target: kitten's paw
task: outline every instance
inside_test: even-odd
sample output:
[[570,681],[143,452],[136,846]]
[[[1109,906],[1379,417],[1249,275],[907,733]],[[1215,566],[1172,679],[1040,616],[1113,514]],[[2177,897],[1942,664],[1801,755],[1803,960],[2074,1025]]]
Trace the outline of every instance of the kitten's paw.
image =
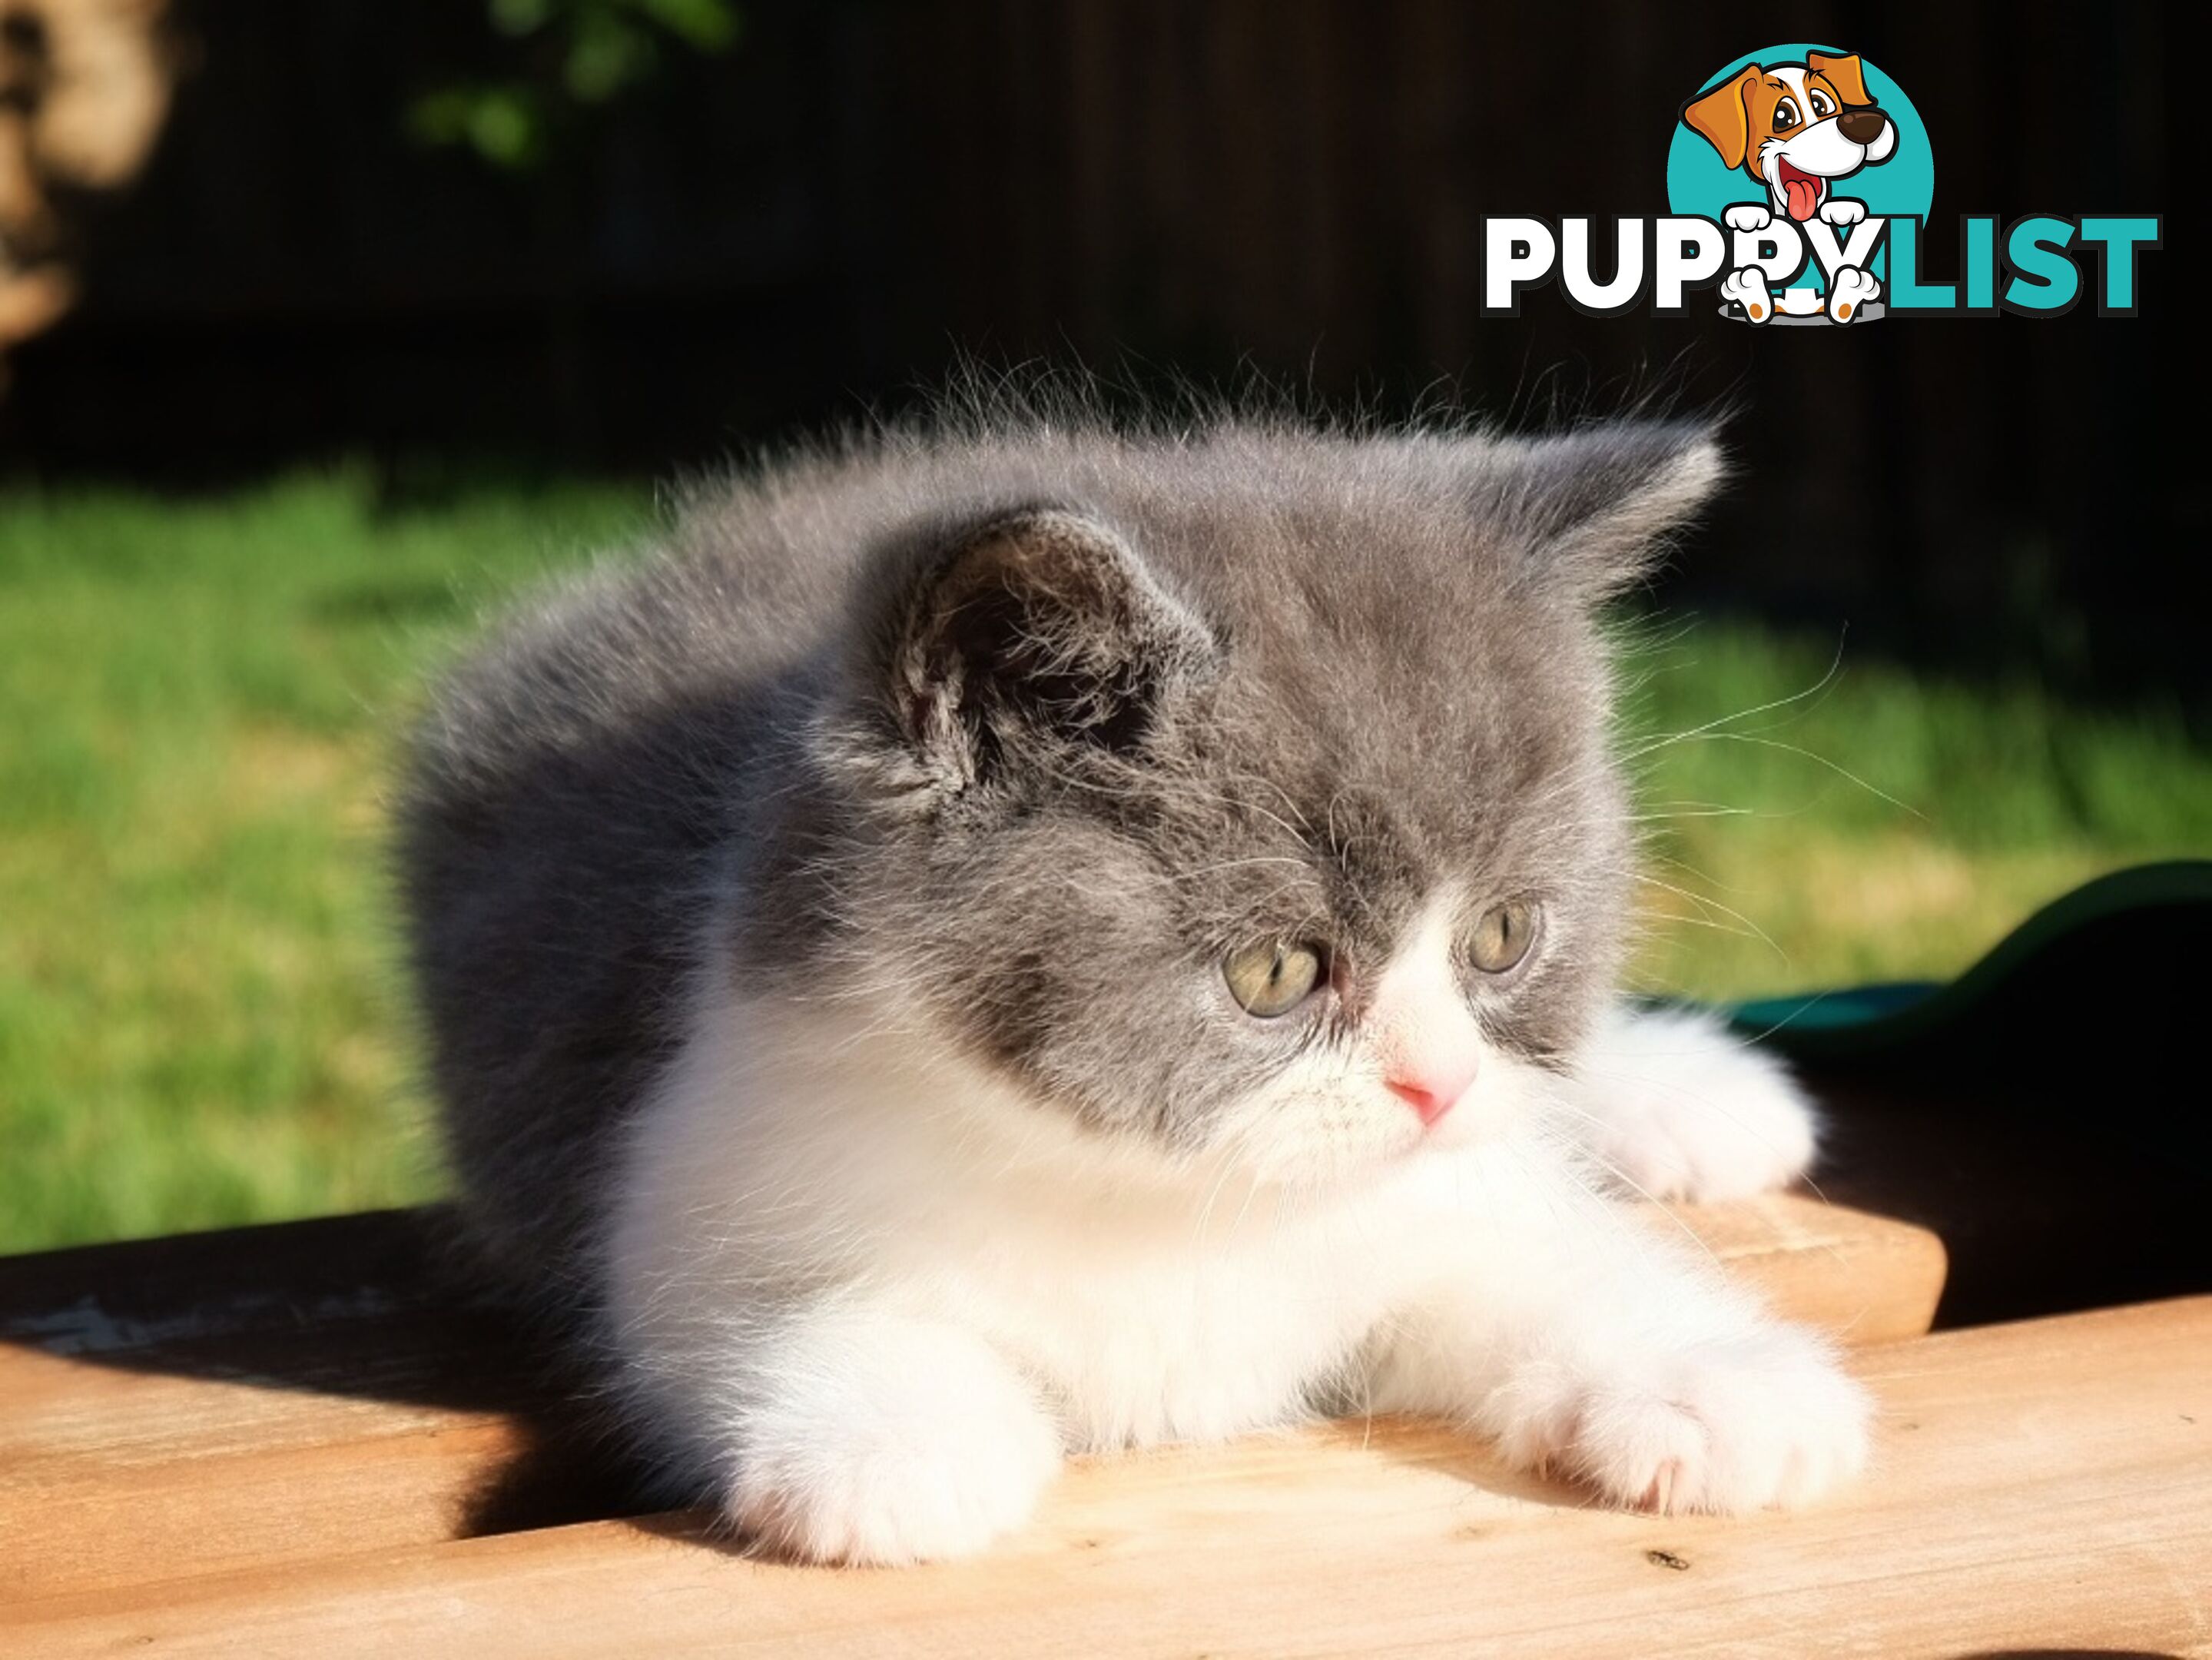
[[1601,1380],[1564,1387],[1552,1376],[1513,1386],[1502,1449],[1515,1462],[1575,1479],[1623,1506],[1665,1513],[1742,1511],[1805,1504],[1863,1468],[1869,1450],[1869,1399],[1808,1334],[1778,1326],[1669,1354],[1651,1355]]
[[1607,1019],[1582,1056],[1571,1103],[1580,1116],[1577,1133],[1617,1179],[1652,1197],[1724,1201],[1785,1186],[1806,1174],[1816,1152],[1818,1116],[1783,1064],[1727,1032],[1717,1021],[1703,1014],[1663,1011],[1631,1012],[1623,1009]]
[[854,1371],[814,1372],[785,1402],[763,1407],[751,1415],[737,1476],[726,1492],[726,1511],[741,1533],[781,1554],[818,1561],[897,1566],[973,1554],[1028,1518],[1062,1460],[1060,1437],[1019,1378],[992,1353],[963,1335],[916,1328],[882,1343]]

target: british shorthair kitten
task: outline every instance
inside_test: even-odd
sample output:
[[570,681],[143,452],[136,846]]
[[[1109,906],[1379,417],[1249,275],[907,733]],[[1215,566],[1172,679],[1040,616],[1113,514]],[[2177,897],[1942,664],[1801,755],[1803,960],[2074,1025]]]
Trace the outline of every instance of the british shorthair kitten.
[[1527,441],[1459,430],[1335,431],[1225,417],[1176,431],[1008,417],[893,431],[695,493],[653,556],[543,599],[451,677],[418,737],[402,812],[402,869],[447,1141],[470,1234],[492,1270],[562,1320],[672,1495],[707,1497],[750,1539],[802,1558],[893,1564],[973,1553],[1024,1520],[1068,1452],[1227,1436],[1328,1410],[1432,1414],[1627,1506],[1728,1511],[1808,1500],[1863,1462],[1869,1405],[1828,1352],[1606,1196],[1613,1175],[1659,1193],[1723,1198],[1789,1183],[1811,1159],[1814,1118],[1783,1072],[1701,1018],[1636,1012],[1616,999],[1634,850],[1594,607],[1643,572],[1723,470],[1700,427],[1627,422]]

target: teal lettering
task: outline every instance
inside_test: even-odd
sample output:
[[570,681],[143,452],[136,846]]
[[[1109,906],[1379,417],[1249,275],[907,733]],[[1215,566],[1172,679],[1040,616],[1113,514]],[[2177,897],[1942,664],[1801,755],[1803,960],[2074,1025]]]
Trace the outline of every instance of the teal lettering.
[[1917,238],[1919,222],[1911,217],[1899,216],[1891,219],[1888,234],[1890,247],[1890,306],[1893,310],[1950,310],[1957,306],[1957,286],[1951,284],[1924,285],[1920,282]]
[[2071,304],[2079,291],[2079,271],[2064,252],[2076,233],[2071,222],[2048,216],[2036,216],[2022,220],[2013,227],[2007,238],[2006,255],[2014,274],[2005,289],[2005,304],[2018,310],[2055,313]]
[[2089,217],[2081,220],[2080,240],[2099,246],[2100,258],[2102,308],[2110,311],[2128,311],[2135,308],[2135,272],[2136,251],[2139,246],[2156,246],[2160,240],[2160,220],[2151,216]]
[[1984,216],[1966,219],[1966,306],[1972,310],[1986,312],[1996,309],[1995,286],[1996,283],[1995,220]]

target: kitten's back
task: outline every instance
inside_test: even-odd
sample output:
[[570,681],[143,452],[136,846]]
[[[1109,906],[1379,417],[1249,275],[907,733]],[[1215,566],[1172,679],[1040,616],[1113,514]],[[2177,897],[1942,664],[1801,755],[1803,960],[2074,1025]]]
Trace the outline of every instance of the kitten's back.
[[950,442],[886,433],[866,443],[787,456],[772,467],[694,489],[672,513],[665,543],[642,561],[617,561],[515,613],[444,681],[416,733],[398,805],[398,868],[433,1076],[467,1235],[493,1271],[535,1298],[566,1307],[592,1297],[584,1249],[612,1156],[606,1137],[671,1052],[718,869],[736,851],[748,794],[778,788],[776,748],[802,718],[836,641],[856,562],[901,526],[1030,496],[1063,478],[1083,446],[1026,444],[986,435]]
[[692,908],[725,807],[721,779],[742,775],[768,678],[749,663],[717,687],[709,668],[726,648],[710,610],[694,611],[672,635],[654,636],[653,617],[678,612],[682,574],[666,566],[646,586],[619,586],[605,576],[520,620],[452,678],[418,735],[400,811],[399,872],[407,898],[412,957],[439,1098],[470,1237],[518,1283],[547,1290],[546,1268],[572,1272],[606,1126],[667,1049],[667,997],[681,980]]

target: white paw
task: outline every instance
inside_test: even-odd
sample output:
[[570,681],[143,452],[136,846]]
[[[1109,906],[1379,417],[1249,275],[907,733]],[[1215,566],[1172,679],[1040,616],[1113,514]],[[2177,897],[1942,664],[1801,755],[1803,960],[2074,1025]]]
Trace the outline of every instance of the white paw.
[[1748,266],[1731,272],[1721,281],[1718,290],[1723,300],[1740,306],[1747,319],[1753,324],[1763,324],[1773,314],[1774,307],[1771,295],[1760,267]]
[[809,1373],[785,1401],[759,1406],[749,1414],[736,1476],[726,1491],[726,1513],[742,1534],[779,1554],[811,1560],[896,1566],[974,1554],[1028,1518],[1061,1462],[1060,1437],[1014,1374],[963,1335],[947,1333],[942,1341],[909,1330],[852,1372],[818,1369],[826,1356],[810,1355]]
[[1808,1503],[1863,1468],[1869,1451],[1869,1399],[1810,1335],[1789,1326],[1759,1326],[1732,1340],[1704,1341],[1676,1353],[1648,1354],[1595,1378],[1565,1385],[1551,1367],[1509,1386],[1501,1451],[1524,1468],[1550,1471],[1588,1485],[1618,1505],[1665,1513],[1740,1512]]
[[1860,222],[1866,216],[1865,204],[1859,200],[1832,197],[1819,208],[1819,217],[1832,225],[1846,226]]
[[1779,1061],[1744,1043],[1710,1015],[1680,1011],[1635,1012],[1622,1006],[1607,1014],[1579,1057],[1569,1104],[1577,1120],[1576,1134],[1614,1177],[1632,1190],[1655,1198],[1725,1201],[1786,1186],[1808,1172],[1816,1151],[1818,1121],[1814,1110]]
[[1881,290],[1879,281],[1862,268],[1845,267],[1835,272],[1829,285],[1826,309],[1832,322],[1845,324],[1862,314],[1865,305],[1876,298]]
[[1723,220],[1730,229],[1743,232],[1753,232],[1765,228],[1771,222],[1771,214],[1765,206],[1753,204],[1738,204],[1726,207]]

